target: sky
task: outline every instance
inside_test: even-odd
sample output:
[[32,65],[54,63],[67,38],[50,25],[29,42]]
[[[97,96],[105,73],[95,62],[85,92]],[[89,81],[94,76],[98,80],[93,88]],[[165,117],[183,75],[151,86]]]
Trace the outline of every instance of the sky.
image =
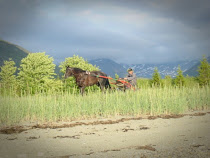
[[0,39],[2,39],[21,46],[31,52],[44,52],[58,60],[63,60],[67,57],[71,57],[75,54],[83,57],[86,59],[109,58],[119,63],[136,64],[159,63],[178,62],[176,61],[191,60],[201,58],[203,55],[210,56],[210,0],[0,0]]

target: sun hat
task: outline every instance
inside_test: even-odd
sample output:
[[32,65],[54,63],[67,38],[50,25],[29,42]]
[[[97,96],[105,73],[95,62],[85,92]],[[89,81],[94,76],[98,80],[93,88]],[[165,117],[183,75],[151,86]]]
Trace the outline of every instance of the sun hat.
[[128,72],[133,71],[133,70],[134,69],[130,68],[127,70]]

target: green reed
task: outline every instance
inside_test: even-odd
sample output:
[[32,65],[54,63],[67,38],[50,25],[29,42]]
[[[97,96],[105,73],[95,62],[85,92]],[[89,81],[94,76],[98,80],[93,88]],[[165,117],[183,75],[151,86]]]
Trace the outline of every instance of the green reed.
[[4,95],[0,96],[0,120],[1,124],[12,124],[27,121],[39,121],[43,122],[48,121],[66,121],[82,119],[104,117],[112,117],[120,115],[127,116],[138,116],[144,114],[154,115],[165,114],[176,114],[183,113],[189,110],[195,110],[210,109],[210,88],[207,86],[202,88],[198,86],[193,88],[185,87],[180,88],[176,87],[150,88],[141,88],[140,90],[123,92],[119,91],[106,92],[104,93],[99,90],[94,92],[89,91],[83,96],[77,93],[64,92],[54,93],[41,93],[34,95],[24,95],[20,96],[12,95]]

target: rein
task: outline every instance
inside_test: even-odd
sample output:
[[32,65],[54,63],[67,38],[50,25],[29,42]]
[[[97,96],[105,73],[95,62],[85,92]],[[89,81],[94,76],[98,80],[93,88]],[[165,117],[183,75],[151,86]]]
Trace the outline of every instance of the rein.
[[135,89],[129,82],[122,80],[116,79],[112,79],[114,78],[104,76],[96,75],[91,75],[99,78],[104,78],[118,81],[122,83],[128,87],[130,88],[134,88],[135,91]]

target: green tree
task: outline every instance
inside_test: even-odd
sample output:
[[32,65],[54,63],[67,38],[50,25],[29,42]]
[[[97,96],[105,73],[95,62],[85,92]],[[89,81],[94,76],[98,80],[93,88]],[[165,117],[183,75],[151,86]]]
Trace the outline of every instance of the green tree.
[[58,66],[62,69],[60,71],[64,74],[65,74],[66,68],[67,66],[71,67],[75,67],[80,68],[84,70],[91,71],[96,71],[100,69],[96,66],[92,66],[94,65],[87,63],[89,62],[82,57],[77,56],[79,55],[73,55],[73,57],[70,57],[66,58],[64,62],[61,62],[61,65]]
[[158,69],[159,68],[155,67],[154,72],[152,76],[151,85],[154,86],[152,85],[157,86],[161,86],[162,84],[161,77],[158,71]]
[[5,87],[5,89],[9,89],[8,88],[16,86],[16,76],[14,75],[17,69],[15,66],[15,62],[10,58],[8,61],[4,61],[4,62],[3,66],[0,67],[1,71],[0,72],[0,80],[1,86]]
[[192,77],[187,74],[185,78],[185,86],[188,87],[193,87],[197,86],[198,82],[197,82],[195,77]]
[[115,79],[119,79],[119,75],[116,73],[115,75]]
[[29,55],[21,60],[20,69],[19,67],[20,72],[18,74],[19,83],[21,88],[22,89],[33,94],[39,91],[39,92],[45,90],[50,87],[53,81],[55,73],[54,74],[55,64],[53,64],[53,58],[48,56],[49,55],[45,55],[45,52],[41,52],[43,53],[35,53],[27,54]]
[[172,79],[170,75],[166,75],[163,81],[164,81],[164,86],[169,87],[170,87],[172,83]]
[[200,61],[200,65],[198,69],[199,74],[198,79],[200,86],[204,86],[205,85],[210,84],[210,64],[208,62],[206,57],[204,56],[203,55],[203,59],[204,60]]
[[177,75],[175,79],[175,85],[179,87],[186,85],[185,84],[185,79],[183,75],[183,73],[181,69],[180,65],[178,66]]

